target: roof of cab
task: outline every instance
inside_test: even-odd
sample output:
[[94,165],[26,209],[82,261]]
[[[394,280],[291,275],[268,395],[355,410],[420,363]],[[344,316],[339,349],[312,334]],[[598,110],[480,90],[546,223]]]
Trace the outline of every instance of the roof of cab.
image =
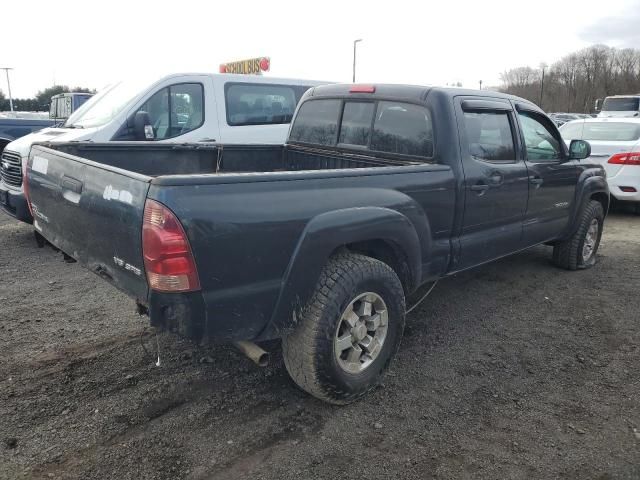
[[519,97],[491,90],[481,90],[465,89],[454,87],[421,86],[415,85],[387,84],[361,84],[339,84],[323,85],[315,87],[307,92],[306,97],[356,96],[364,98],[373,94],[369,93],[351,93],[350,90],[355,85],[359,86],[368,85],[375,87],[375,91],[374,95],[421,102],[425,100],[427,95],[435,93],[453,98],[457,96],[471,96],[480,97],[503,98],[533,105],[530,101]]

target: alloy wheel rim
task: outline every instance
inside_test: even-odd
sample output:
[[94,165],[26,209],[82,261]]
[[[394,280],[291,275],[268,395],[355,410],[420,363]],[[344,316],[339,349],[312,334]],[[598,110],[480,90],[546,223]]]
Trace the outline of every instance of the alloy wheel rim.
[[337,363],[344,371],[354,374],[362,372],[371,365],[380,354],[387,336],[388,328],[388,312],[386,304],[380,295],[372,292],[367,292],[359,295],[350,301],[340,318],[334,339],[334,349]]
[[584,263],[590,260],[594,253],[597,241],[599,228],[599,224],[597,219],[592,219],[587,231],[584,242],[583,246],[582,257]]

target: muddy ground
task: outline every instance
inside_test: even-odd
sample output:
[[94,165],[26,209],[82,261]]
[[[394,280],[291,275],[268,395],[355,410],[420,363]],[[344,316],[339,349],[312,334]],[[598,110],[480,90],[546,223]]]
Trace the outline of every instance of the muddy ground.
[[579,272],[565,272],[550,266],[550,248],[541,247],[442,281],[425,303],[409,316],[404,343],[382,386],[361,402],[345,407],[327,406],[296,389],[286,374],[277,344],[268,346],[274,350],[274,365],[262,370],[229,347],[197,348],[172,336],[161,336],[162,364],[158,369],[142,346],[153,350],[154,342],[143,319],[135,314],[132,301],[76,264],[67,264],[49,248],[37,249],[30,228],[0,215],[0,478],[121,479],[303,479],[310,478],[505,479],[640,479],[640,216],[617,212],[608,219],[597,268]]

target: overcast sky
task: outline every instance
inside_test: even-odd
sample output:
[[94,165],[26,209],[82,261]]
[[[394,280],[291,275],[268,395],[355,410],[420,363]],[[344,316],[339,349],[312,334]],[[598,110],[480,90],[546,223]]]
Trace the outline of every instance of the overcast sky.
[[[443,84],[461,81],[465,87],[477,88],[480,78],[485,85],[498,85],[500,71],[525,64],[536,68],[541,62],[552,63],[568,53],[594,43],[640,48],[640,0],[533,0],[528,2],[488,0],[384,1],[264,1],[249,2],[237,0],[207,1],[66,0],[46,1],[21,0],[4,2],[0,32],[0,67],[10,66],[13,97],[27,97],[55,83],[100,88],[114,80],[156,72],[204,71],[217,72],[221,62],[261,56],[271,56],[271,70],[267,75],[347,82],[351,80],[353,39],[358,38],[358,81],[427,84]],[[0,88],[6,93],[6,79],[1,75]]]

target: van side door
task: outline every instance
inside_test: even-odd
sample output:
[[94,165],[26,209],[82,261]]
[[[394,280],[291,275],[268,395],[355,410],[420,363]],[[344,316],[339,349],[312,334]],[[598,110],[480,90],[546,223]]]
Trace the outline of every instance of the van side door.
[[522,225],[527,203],[529,186],[526,166],[520,152],[515,113],[510,102],[504,99],[481,97],[457,97],[456,115],[460,137],[461,158],[464,175],[464,209],[460,242],[460,257],[454,270],[471,267],[514,252],[522,248]]
[[558,238],[568,226],[572,207],[575,200],[575,191],[578,179],[578,163],[574,160],[569,160],[567,151],[559,132],[553,123],[545,115],[525,104],[516,104],[526,165],[528,170],[529,190],[528,206],[523,224],[523,240],[526,247]]

